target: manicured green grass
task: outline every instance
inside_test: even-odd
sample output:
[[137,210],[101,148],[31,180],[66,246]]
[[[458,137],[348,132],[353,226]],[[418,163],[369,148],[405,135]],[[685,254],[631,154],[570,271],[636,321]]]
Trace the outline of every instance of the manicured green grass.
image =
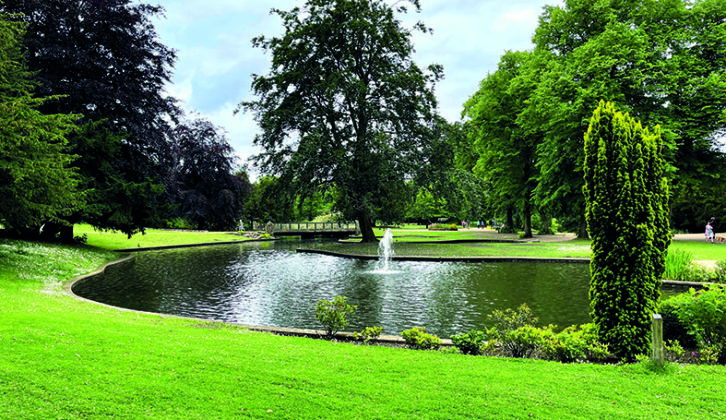
[[137,234],[129,238],[125,234],[118,232],[102,232],[94,230],[92,226],[84,224],[74,225],[74,235],[77,236],[87,235],[87,244],[93,246],[110,250],[176,245],[206,243],[241,241],[249,239],[242,236],[224,232],[184,231],[163,230],[155,229],[147,229],[145,234]]
[[58,282],[89,271],[115,255],[87,247],[56,246],[0,239],[0,418],[157,418],[188,419],[265,417],[276,418],[695,418],[726,417],[721,381],[726,370],[723,366],[669,366],[665,373],[654,373],[644,364],[623,366],[601,365],[574,365],[540,361],[492,358],[354,345],[250,332],[242,328],[193,320],[123,311],[84,301],[59,293]]
[[700,241],[678,240],[673,240],[669,249],[680,249],[688,252],[692,254],[695,260],[722,260],[726,259],[726,245],[720,244],[711,244]]
[[[490,257],[494,256],[511,257],[567,258],[586,258],[590,256],[590,241],[578,240],[549,243],[460,243],[448,244],[401,242],[394,242],[394,251],[398,257],[440,257],[453,258],[476,257]],[[324,243],[315,245],[315,249],[344,253],[352,255],[362,255],[373,256],[377,255],[378,244],[364,244],[354,243],[348,244]]]

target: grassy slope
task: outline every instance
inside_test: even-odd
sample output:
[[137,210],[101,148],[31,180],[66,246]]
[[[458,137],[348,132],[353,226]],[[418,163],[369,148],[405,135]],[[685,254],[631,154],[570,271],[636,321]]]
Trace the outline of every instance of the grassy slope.
[[599,418],[699,418],[724,416],[721,377],[726,371],[725,367],[673,366],[669,374],[652,374],[642,365],[620,366],[568,365],[551,362],[488,358],[351,345],[249,332],[239,328],[169,317],[133,313],[100,306],[57,293],[57,282],[91,270],[113,255],[98,250],[0,241],[0,414],[0,418],[217,418],[269,416],[275,418],[478,418],[482,417]]

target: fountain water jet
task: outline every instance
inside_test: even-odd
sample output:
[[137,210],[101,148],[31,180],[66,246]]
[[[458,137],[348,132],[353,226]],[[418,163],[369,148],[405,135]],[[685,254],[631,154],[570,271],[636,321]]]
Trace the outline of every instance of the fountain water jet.
[[386,229],[385,233],[379,244],[378,252],[379,260],[376,266],[375,272],[380,273],[394,273],[395,271],[389,270],[389,263],[395,253],[393,249],[393,235],[391,229]]

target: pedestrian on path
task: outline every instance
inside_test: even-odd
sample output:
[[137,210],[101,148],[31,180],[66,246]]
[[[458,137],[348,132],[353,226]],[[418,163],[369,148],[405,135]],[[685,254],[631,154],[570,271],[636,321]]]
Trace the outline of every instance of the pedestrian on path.
[[706,239],[706,243],[710,241],[713,245],[714,241],[715,234],[714,232],[714,228],[715,218],[712,217],[708,223],[706,224],[705,233]]

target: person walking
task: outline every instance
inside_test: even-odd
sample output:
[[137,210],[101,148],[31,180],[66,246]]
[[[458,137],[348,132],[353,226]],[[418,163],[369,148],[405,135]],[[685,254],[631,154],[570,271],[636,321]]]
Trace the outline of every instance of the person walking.
[[713,245],[714,241],[715,234],[714,232],[714,228],[715,218],[712,217],[708,223],[706,224],[705,233],[706,239],[706,243],[710,241]]

